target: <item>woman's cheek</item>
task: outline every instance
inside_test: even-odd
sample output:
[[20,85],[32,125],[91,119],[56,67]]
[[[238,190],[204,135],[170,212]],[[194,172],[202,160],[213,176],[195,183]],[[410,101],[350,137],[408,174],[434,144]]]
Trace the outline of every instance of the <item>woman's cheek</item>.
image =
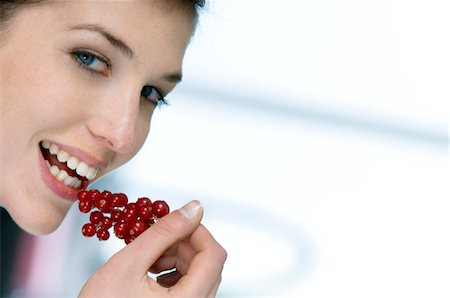
[[136,133],[136,140],[137,152],[142,147],[150,131],[152,115],[153,115],[155,108],[156,107],[152,104],[147,102],[145,102],[140,105],[139,117],[138,117]]
[[149,134],[150,130],[151,121],[151,114],[149,114],[150,116],[144,117],[138,121],[138,125],[136,135],[135,154],[141,149],[147,138]]

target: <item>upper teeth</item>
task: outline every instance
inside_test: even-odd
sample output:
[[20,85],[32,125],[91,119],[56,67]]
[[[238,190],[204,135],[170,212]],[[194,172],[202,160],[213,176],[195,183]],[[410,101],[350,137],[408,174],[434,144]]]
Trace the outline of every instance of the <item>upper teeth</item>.
[[61,149],[55,144],[51,144],[46,141],[42,141],[42,147],[49,150],[50,154],[55,155],[60,163],[67,163],[67,167],[75,171],[80,176],[86,177],[89,181],[95,178],[98,172],[98,168],[88,166],[85,162],[79,160],[75,157],[70,155],[65,151]]

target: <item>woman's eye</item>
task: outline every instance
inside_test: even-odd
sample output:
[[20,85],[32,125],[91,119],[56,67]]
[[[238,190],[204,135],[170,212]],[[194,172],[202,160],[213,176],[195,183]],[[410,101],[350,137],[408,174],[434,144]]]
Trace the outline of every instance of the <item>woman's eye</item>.
[[109,65],[105,59],[98,56],[92,53],[85,51],[78,51],[73,53],[73,54],[76,59],[82,66],[91,71],[97,72],[106,75],[109,67]]
[[155,87],[151,86],[144,86],[141,91],[141,96],[145,97],[147,99],[151,102],[158,106],[161,105],[167,104],[166,100],[165,100],[161,94]]

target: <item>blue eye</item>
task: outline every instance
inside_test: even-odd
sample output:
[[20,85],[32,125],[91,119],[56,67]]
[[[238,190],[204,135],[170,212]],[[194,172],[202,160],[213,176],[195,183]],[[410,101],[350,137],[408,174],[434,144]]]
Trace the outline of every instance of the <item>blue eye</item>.
[[152,102],[156,105],[158,106],[162,105],[167,104],[167,102],[156,88],[152,86],[144,86],[141,91],[141,96],[145,97],[147,99]]
[[150,86],[144,86],[142,89],[141,94],[144,98],[145,97],[150,100],[156,101],[159,97],[161,97],[159,93],[154,87]]
[[91,65],[97,58],[95,55],[89,53],[83,52],[77,52],[79,53],[75,53],[75,55],[81,63],[85,64],[87,66]]
[[88,70],[107,75],[110,66],[106,59],[103,58],[97,55],[87,51],[79,50],[80,51],[75,51],[73,54],[74,57],[81,66]]

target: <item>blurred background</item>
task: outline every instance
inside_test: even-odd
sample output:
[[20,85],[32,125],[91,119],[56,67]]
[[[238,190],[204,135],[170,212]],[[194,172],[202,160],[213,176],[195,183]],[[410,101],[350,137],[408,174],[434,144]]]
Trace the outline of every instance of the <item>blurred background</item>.
[[[185,59],[183,83],[168,97],[171,106],[157,111],[153,118],[151,134],[145,146],[134,160],[93,187],[126,193],[135,198],[145,194],[152,199],[164,199],[175,209],[193,199],[201,200],[205,209],[204,223],[229,253],[218,297],[450,297],[449,183],[450,179],[449,139],[450,26],[448,1],[417,1],[395,0],[363,1],[349,0],[273,1],[212,1],[200,20],[200,25]],[[49,279],[40,274],[28,275],[28,286],[16,289],[15,296],[44,297],[74,297],[91,273],[124,245],[115,239],[104,242],[83,238],[79,230],[88,217],[74,207],[58,232],[34,242],[34,255],[48,256],[33,259],[49,272],[65,272]]]

